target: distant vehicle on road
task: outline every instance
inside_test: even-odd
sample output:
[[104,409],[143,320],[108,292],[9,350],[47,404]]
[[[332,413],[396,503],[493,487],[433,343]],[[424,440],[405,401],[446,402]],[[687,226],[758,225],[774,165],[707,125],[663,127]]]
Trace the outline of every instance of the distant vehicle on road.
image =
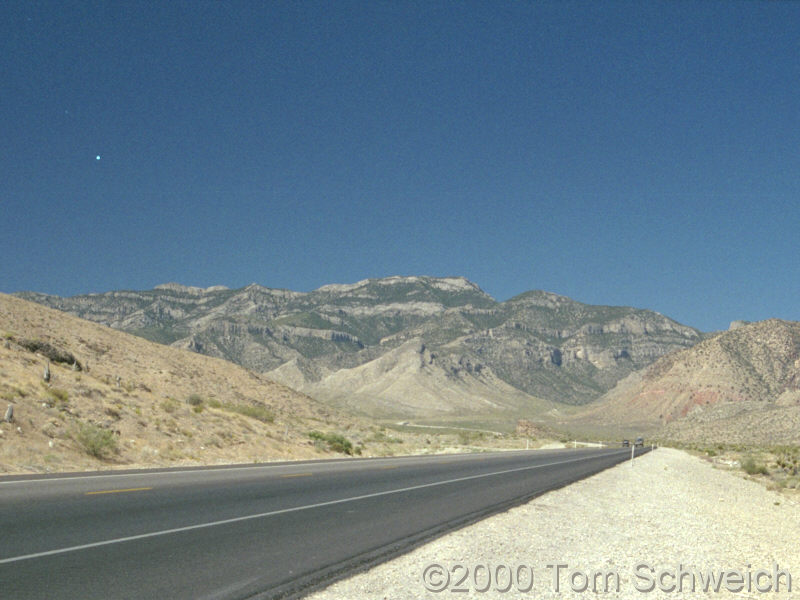
[[635,441],[635,446],[638,447],[643,447],[644,445],[644,441],[642,437],[637,437]]
[[630,442],[628,439],[624,439],[622,442],[622,447],[628,447],[630,446]]

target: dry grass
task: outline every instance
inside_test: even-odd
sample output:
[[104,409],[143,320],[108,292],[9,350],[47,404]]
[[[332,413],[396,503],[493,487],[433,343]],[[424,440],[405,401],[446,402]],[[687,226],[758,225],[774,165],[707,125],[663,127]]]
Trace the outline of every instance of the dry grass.
[[[101,468],[126,465],[198,464],[260,461],[317,456],[318,452],[309,441],[305,432],[334,420],[344,429],[358,429],[363,426],[286,387],[224,361],[157,344],[0,293],[0,406],[0,419],[9,403],[14,405],[14,423],[0,423],[0,472],[39,471]],[[38,349],[55,350],[74,356],[84,369],[80,371],[65,362],[51,362],[49,384],[41,379],[47,359]],[[34,339],[40,344],[34,347],[21,341]],[[202,398],[194,405],[182,399]]]
[[774,446],[710,443],[689,443],[673,442],[668,445],[684,450],[701,457],[721,468],[730,470],[744,477],[760,482],[768,488],[779,491],[796,499],[800,496],[800,445],[778,445]]

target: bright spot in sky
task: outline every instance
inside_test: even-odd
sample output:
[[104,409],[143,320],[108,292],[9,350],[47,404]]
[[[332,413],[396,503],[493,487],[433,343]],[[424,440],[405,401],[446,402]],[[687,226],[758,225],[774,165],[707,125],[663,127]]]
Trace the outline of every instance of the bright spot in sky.
[[100,155],[96,155],[96,159],[98,162],[101,158],[101,156]]

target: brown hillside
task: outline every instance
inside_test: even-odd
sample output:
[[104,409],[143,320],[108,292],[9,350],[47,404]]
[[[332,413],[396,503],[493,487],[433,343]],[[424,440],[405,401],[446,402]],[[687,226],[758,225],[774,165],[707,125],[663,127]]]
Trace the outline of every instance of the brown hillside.
[[[154,343],[17,298],[0,293],[0,420],[12,404],[13,422],[0,422],[0,472],[88,469],[127,465],[151,465],[259,461],[297,457],[319,456],[306,434],[311,429],[347,431],[355,422],[337,415],[308,397],[225,361]],[[43,373],[49,361],[50,382],[43,382]]]
[[660,435],[671,439],[736,443],[800,443],[800,323],[773,319],[743,326],[708,339],[691,348],[669,354],[645,369],[623,380],[580,416],[579,423],[614,426],[620,429],[639,429],[652,432],[660,429]]

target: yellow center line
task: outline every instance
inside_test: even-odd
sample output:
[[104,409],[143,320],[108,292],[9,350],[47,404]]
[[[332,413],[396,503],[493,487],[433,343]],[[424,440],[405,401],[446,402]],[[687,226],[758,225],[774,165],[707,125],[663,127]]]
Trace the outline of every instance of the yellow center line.
[[281,475],[281,478],[285,478],[304,477],[311,476],[314,474],[311,472],[307,472],[305,473],[301,473],[289,474]]
[[399,465],[394,465],[396,466],[388,466],[380,467],[379,470],[387,470],[399,468]]
[[138,488],[119,489],[113,490],[107,490],[86,492],[85,495],[95,495],[104,494],[121,493],[141,491],[150,490],[154,488],[150,487],[140,487]]

